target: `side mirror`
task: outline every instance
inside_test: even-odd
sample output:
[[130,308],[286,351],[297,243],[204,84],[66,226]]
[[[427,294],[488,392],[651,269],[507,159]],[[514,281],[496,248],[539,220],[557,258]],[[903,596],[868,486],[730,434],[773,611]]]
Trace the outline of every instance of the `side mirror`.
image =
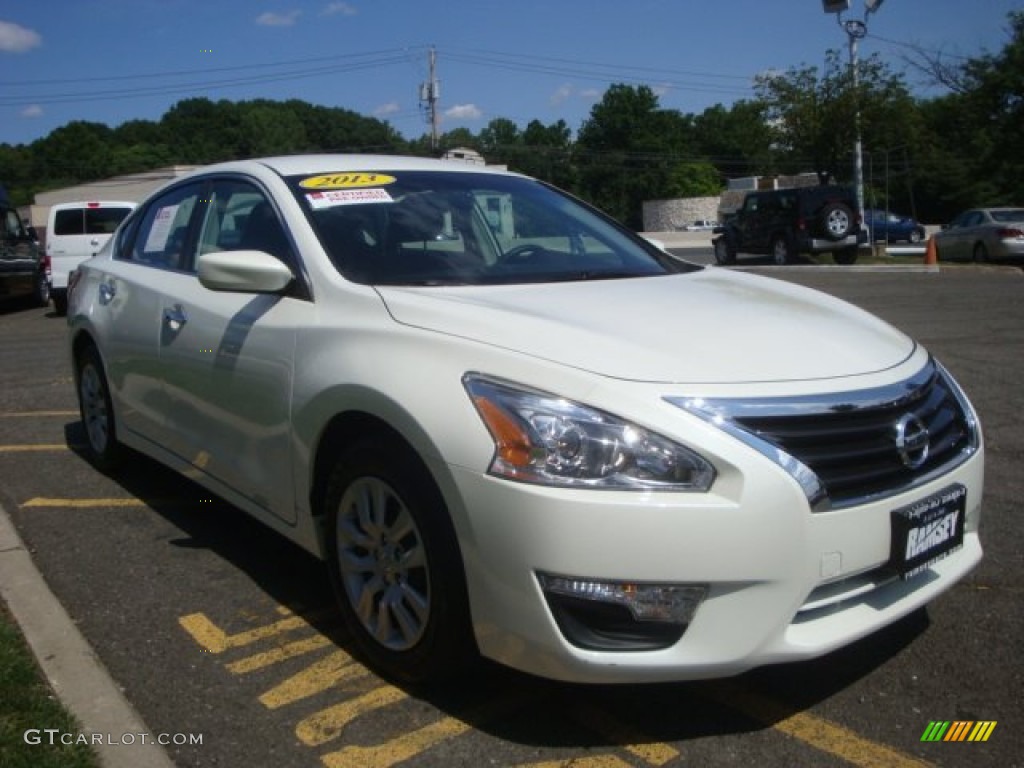
[[225,251],[202,254],[198,257],[197,269],[199,281],[204,287],[215,291],[257,293],[280,293],[295,279],[295,275],[289,267],[277,258],[262,251],[241,250],[239,251]]

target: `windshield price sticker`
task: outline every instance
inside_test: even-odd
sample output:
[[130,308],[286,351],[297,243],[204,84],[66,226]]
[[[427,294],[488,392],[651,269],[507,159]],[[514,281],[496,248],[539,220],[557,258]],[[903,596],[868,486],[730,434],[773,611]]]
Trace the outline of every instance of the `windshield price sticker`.
[[922,572],[929,566],[962,546],[965,526],[967,488],[960,484],[956,484],[912,505],[895,510],[891,513],[892,527],[891,562],[903,580],[908,579]]
[[359,188],[387,186],[395,182],[395,177],[378,173],[358,172],[327,174],[307,178],[300,181],[300,186],[305,189],[322,190],[355,189]]
[[393,199],[385,189],[352,189],[350,190],[333,190],[309,193],[305,195],[311,209],[317,210],[339,206],[368,203],[393,202]]

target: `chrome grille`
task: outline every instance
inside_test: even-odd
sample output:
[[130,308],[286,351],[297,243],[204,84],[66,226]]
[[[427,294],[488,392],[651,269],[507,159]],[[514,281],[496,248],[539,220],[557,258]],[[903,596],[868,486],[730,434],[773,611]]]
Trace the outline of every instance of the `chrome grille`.
[[977,449],[978,439],[975,417],[954,382],[937,363],[930,362],[919,374],[895,386],[814,398],[782,398],[747,400],[671,400],[746,441],[788,470],[799,481],[815,511],[848,506],[897,493],[930,480],[965,460]]

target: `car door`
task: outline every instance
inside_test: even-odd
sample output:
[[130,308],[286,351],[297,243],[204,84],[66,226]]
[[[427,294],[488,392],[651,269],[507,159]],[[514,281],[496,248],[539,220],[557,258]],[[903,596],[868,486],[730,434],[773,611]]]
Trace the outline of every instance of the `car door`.
[[160,311],[162,288],[168,274],[179,267],[182,244],[202,189],[200,183],[188,183],[172,188],[155,199],[123,228],[114,244],[109,258],[92,267],[99,272],[97,299],[89,309],[92,323],[97,326],[97,337],[103,340],[101,350],[112,394],[116,402],[120,428],[155,445],[163,445],[167,396],[159,363]]
[[943,234],[941,245],[943,259],[962,260],[968,260],[972,258],[972,251],[975,229],[982,220],[982,213],[976,210],[970,210],[957,217]]
[[188,269],[167,277],[161,299],[160,359],[168,395],[166,446],[193,466],[286,521],[295,522],[292,475],[290,410],[297,329],[313,321],[313,304],[299,295],[254,294],[213,291],[200,284],[194,266],[199,253],[241,249],[264,250],[295,267],[298,259],[280,218],[267,195],[255,182],[225,177],[214,181],[205,194],[194,247]]
[[5,294],[18,295],[27,293],[31,291],[38,266],[38,256],[34,243],[22,225],[16,210],[12,208],[0,209],[0,274],[0,296]]

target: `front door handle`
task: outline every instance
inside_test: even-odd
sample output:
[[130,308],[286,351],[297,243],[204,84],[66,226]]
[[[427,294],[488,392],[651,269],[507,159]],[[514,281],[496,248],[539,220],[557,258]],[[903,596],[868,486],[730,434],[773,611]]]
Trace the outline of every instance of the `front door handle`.
[[165,323],[171,331],[178,332],[187,321],[187,316],[184,310],[180,304],[177,304],[172,307],[164,309],[163,318]]

